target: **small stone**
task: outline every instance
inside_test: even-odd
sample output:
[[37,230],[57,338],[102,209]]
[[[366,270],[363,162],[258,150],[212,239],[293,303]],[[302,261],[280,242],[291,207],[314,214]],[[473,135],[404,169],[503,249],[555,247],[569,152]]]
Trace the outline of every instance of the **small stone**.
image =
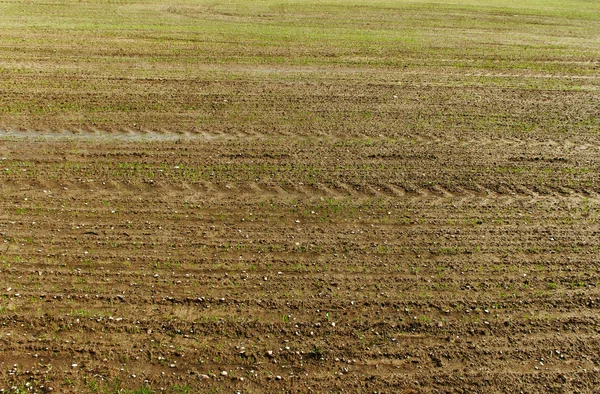
[[228,376],[228,372],[226,371],[222,371],[220,374],[220,375],[226,377],[224,376]]

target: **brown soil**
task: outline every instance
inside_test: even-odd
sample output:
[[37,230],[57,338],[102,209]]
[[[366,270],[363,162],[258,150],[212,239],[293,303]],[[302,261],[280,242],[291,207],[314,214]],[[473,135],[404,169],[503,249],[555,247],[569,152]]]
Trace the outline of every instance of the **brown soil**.
[[599,15],[595,1],[330,1],[219,1],[42,1],[0,0],[0,393],[269,393],[274,392],[427,393],[597,393],[600,386],[600,242],[600,134]]
[[411,139],[195,138],[151,140],[92,136],[14,137],[0,139],[0,236],[1,260],[0,377],[6,388],[32,383],[38,391],[75,392],[151,386],[154,391],[263,391],[436,392],[593,391],[598,385],[598,224],[597,146],[584,141],[526,140]]

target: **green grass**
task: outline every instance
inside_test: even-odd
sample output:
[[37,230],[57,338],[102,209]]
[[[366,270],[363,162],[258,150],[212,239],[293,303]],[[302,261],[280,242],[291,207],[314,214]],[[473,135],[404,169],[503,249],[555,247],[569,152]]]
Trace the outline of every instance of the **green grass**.
[[[427,132],[444,133],[447,128],[478,134],[508,129],[517,136],[549,131],[560,133],[587,131],[597,124],[591,106],[598,87],[597,62],[600,57],[600,2],[590,1],[511,1],[507,0],[409,1],[220,1],[83,1],[59,0],[51,2],[10,0],[0,4],[0,127],[9,128],[68,130],[77,127],[192,131],[231,133],[231,128],[252,132],[269,130],[304,135],[369,135],[404,136]],[[568,109],[577,112],[566,122],[564,109],[553,105],[548,114],[529,101],[524,115],[514,120],[506,102],[527,101],[520,97],[501,97],[485,88],[571,92],[575,100]],[[483,94],[486,108],[471,107],[472,101]],[[388,101],[394,95],[400,97],[395,104]]]
[[98,70],[109,74],[136,75],[157,67],[159,74],[195,72],[191,66],[224,64],[283,65],[336,65],[384,67],[419,64],[418,59],[427,58],[428,66],[437,66],[538,69],[541,61],[553,63],[550,71],[593,71],[592,65],[573,65],[577,61],[589,61],[598,57],[600,45],[600,3],[587,1],[481,1],[475,0],[427,2],[423,1],[333,1],[325,3],[314,1],[228,1],[217,3],[202,1],[185,1],[172,3],[161,1],[59,1],[50,3],[11,1],[0,4],[0,27],[2,31],[3,73],[12,73],[14,69],[32,70],[54,64],[63,65],[53,72],[72,72],[74,64],[89,70],[103,64],[109,67]]

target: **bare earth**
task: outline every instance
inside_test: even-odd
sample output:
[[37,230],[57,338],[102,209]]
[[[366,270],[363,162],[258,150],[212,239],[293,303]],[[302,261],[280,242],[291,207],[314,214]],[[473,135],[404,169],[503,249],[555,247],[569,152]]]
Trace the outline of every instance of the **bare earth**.
[[[584,34],[599,26],[599,21],[524,15],[524,31],[544,37],[546,23],[564,33],[569,56],[531,57],[523,68],[507,53],[468,56],[457,52],[397,52],[394,64],[362,64],[337,46],[308,48],[308,55],[340,62],[251,64],[228,57],[253,51],[272,57],[282,54],[271,47],[246,49],[223,42],[222,64],[208,61],[189,69],[168,57],[181,44],[183,60],[201,45],[186,35],[162,52],[154,68],[141,66],[151,54],[134,29],[121,45],[104,38],[96,45],[80,47],[94,31],[81,30],[54,55],[40,37],[62,37],[53,30],[30,29],[24,51],[19,51],[17,30],[1,39],[0,108],[0,388],[5,393],[367,392],[390,393],[597,392],[600,382],[600,243],[600,136],[597,51],[588,52],[599,37]],[[186,21],[208,15],[220,23],[241,15],[181,5],[167,11]],[[481,14],[502,26],[511,16],[491,12]],[[522,41],[538,44],[537,37],[519,36]],[[131,55],[138,66],[127,69]]]

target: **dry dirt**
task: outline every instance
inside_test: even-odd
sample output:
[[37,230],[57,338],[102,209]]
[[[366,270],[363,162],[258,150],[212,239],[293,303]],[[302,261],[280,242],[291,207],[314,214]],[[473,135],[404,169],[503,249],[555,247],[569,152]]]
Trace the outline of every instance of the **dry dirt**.
[[550,0],[529,7],[506,1],[461,1],[439,7],[420,2],[320,3],[241,2],[207,5],[182,0],[178,6],[159,1],[76,1],[29,2],[9,0],[0,2],[0,392],[7,393],[262,393],[269,392],[468,393],[599,392],[600,382],[600,242],[600,106],[598,62],[599,22],[592,3],[577,2],[570,8]]
[[598,200],[598,146],[555,141],[491,140],[487,141],[248,138],[133,141],[129,138],[64,137],[5,137],[0,141],[2,284],[0,376],[6,388],[30,384],[59,392],[87,392],[149,386],[156,391],[265,391],[492,392],[499,391],[592,392],[598,384]]

